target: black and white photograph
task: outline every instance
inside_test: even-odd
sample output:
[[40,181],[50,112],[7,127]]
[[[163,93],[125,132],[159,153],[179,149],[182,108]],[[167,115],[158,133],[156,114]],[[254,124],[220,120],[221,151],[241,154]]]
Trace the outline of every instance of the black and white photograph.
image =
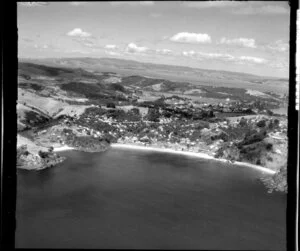
[[16,163],[17,168],[16,223],[15,248],[159,249],[210,250],[287,250],[287,207],[288,125],[290,54],[290,22],[291,8],[288,1],[100,1],[96,2],[17,2],[18,51],[17,129]]

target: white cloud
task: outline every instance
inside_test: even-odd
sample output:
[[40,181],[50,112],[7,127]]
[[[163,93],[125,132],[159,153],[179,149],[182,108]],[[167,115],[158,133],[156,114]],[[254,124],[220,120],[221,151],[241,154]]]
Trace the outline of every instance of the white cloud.
[[274,60],[276,61],[271,61],[270,66],[271,67],[281,71],[288,71],[289,67],[289,62],[288,64],[287,60]]
[[128,1],[120,2],[115,1],[113,2],[108,2],[113,6],[121,6],[125,5],[136,6],[152,6],[154,5],[154,1],[135,1],[137,2],[132,1]]
[[187,56],[202,60],[207,59],[217,59],[225,61],[233,61],[235,59],[234,56],[230,55],[231,54],[213,53],[196,52],[192,50],[190,51],[184,51],[181,53],[185,56]]
[[165,55],[170,55],[174,53],[170,50],[168,49],[158,49],[154,51],[158,54]]
[[125,52],[130,53],[144,53],[150,50],[148,49],[150,48],[144,47],[140,47],[133,43],[129,43],[126,48],[125,51]]
[[18,4],[23,6],[30,7],[35,7],[46,6],[50,3],[48,2],[18,2]]
[[284,52],[288,51],[289,47],[289,44],[286,42],[281,41],[283,40],[278,40],[273,43],[269,43],[271,44],[267,45],[267,49],[269,49],[273,51]]
[[282,6],[274,5],[269,5],[265,6],[264,5],[261,9],[260,7],[260,11],[261,13],[276,14],[287,14],[289,13],[289,9]]
[[205,1],[201,2],[195,1],[187,1],[182,3],[182,5],[186,7],[204,9],[208,8],[229,7],[237,7],[241,5],[242,4],[241,2],[233,1]]
[[79,28],[74,28],[73,30],[68,32],[67,34],[68,36],[77,37],[90,37],[91,35],[90,33],[86,32]]
[[87,39],[83,37],[73,37],[72,40],[78,43],[83,46],[88,47],[94,47],[95,45],[94,41],[93,41],[89,39]]
[[140,5],[146,6],[150,6],[154,5],[154,1],[140,1],[140,3],[139,1]]
[[88,2],[69,2],[70,5],[75,6],[80,6],[88,4]]
[[131,43],[129,44],[128,44],[124,51],[126,53],[142,55],[147,55],[151,56],[158,55],[166,56],[170,55],[174,55],[174,53],[172,50],[166,49],[152,49],[147,47],[139,46],[135,45],[137,44]]
[[105,52],[107,55],[114,56],[120,56],[122,55],[121,51],[120,51],[118,46],[113,44],[108,44],[103,47],[106,49]]
[[247,15],[264,14],[268,14],[270,15],[275,14],[273,15],[287,14],[289,13],[289,9],[286,7],[285,7],[278,5],[256,5],[258,4],[250,6],[252,5],[245,6],[242,8],[237,9],[233,10],[234,15],[235,14],[242,15]]
[[87,40],[83,41],[80,43],[84,46],[89,47],[93,48],[91,47],[96,47],[97,45],[96,46],[95,42]]
[[104,46],[106,47],[104,48],[109,49],[115,49],[118,47],[115,45],[109,44]]
[[22,41],[23,41],[27,43],[33,42],[34,40],[30,38],[24,37],[23,36]]
[[121,54],[121,53],[113,51],[106,51],[104,52],[108,55],[115,56],[120,56]]
[[202,1],[204,2],[198,1],[187,1],[182,3],[183,6],[186,7],[201,9],[215,8],[219,8],[226,11],[230,11],[231,13],[243,15],[266,14],[272,15],[273,14],[289,14],[289,7],[287,2],[278,2],[278,3],[269,1],[270,3],[262,1]]
[[238,61],[241,63],[246,62],[251,63],[262,64],[267,62],[268,61],[262,58],[255,57],[249,56],[242,56],[238,58]]
[[256,48],[255,40],[251,38],[252,39],[248,38],[242,38],[228,39],[224,37],[220,40],[221,45],[222,44],[235,45],[247,47],[252,48]]
[[225,62],[231,62],[239,64],[246,64],[244,63],[253,64],[262,64],[267,63],[267,60],[266,60],[262,58],[248,56],[244,56],[236,57],[232,55],[228,54],[218,53],[212,53],[196,52],[192,50],[190,51],[183,51],[182,54],[184,56],[190,57],[199,60],[217,60]]
[[36,49],[39,50],[46,50],[48,49],[53,50],[57,50],[60,48],[56,45],[50,44],[41,44],[43,45],[36,44],[31,45]]
[[100,47],[98,44],[97,39],[95,37],[91,36],[87,37],[81,36],[74,36],[73,35],[72,40],[78,43],[83,46],[91,48],[95,48]]
[[90,52],[82,50],[77,49],[74,49],[70,50],[63,51],[66,53],[75,53],[86,54],[90,54]]
[[154,18],[158,18],[162,16],[162,14],[160,13],[150,13],[150,17]]
[[174,42],[194,43],[211,43],[211,38],[208,34],[194,33],[184,32],[180,32],[171,37],[170,40]]

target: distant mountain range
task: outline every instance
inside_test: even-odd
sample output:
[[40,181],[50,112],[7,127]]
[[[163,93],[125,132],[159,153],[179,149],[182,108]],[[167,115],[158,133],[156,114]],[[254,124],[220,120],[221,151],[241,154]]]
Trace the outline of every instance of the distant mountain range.
[[220,87],[224,87],[247,88],[262,91],[272,91],[282,93],[288,93],[288,79],[278,78],[264,77],[250,74],[235,72],[201,69],[182,66],[167,65],[161,64],[146,63],[130,60],[110,58],[86,58],[55,58],[33,59],[19,59],[20,62],[28,62],[56,67],[79,68],[95,73],[100,72],[114,72],[124,76],[129,76],[136,75],[145,76],[151,78],[161,78],[173,81],[188,82],[199,85],[208,85]]

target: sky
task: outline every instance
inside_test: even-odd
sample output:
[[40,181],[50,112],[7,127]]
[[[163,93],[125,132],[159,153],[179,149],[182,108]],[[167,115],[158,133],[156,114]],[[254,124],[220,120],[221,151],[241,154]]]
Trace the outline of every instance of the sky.
[[280,77],[288,78],[289,69],[289,35],[290,7],[286,1],[251,1],[247,2],[229,1],[166,1],[115,2],[20,2],[17,7],[18,31],[18,58],[53,58],[76,57],[115,58],[135,60],[142,62],[187,66],[197,68],[241,72],[265,76]]

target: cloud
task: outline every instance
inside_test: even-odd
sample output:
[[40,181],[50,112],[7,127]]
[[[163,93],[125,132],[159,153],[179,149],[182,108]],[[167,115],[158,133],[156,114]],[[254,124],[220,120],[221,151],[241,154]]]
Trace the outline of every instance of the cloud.
[[220,8],[221,10],[230,11],[231,13],[243,15],[266,14],[272,15],[288,14],[289,10],[288,4],[284,5],[281,3],[274,3],[276,2],[271,3],[260,1],[204,1],[202,2],[198,1],[187,1],[182,3],[182,6],[187,7],[201,9],[216,8]]
[[234,56],[230,55],[231,54],[213,53],[196,52],[192,50],[190,51],[184,51],[181,53],[185,56],[186,56],[201,60],[208,59],[217,59],[225,61],[233,61],[235,59]]
[[69,2],[70,5],[75,6],[81,6],[86,5],[90,2]]
[[113,2],[108,2],[113,6],[122,6],[126,5],[135,6],[152,6],[154,5],[154,1],[135,1],[137,2],[131,1],[132,2],[128,1],[120,2],[115,1]]
[[262,64],[267,62],[267,60],[262,58],[255,57],[249,56],[242,56],[237,58],[237,62],[241,63],[246,62],[251,63]]
[[228,39],[224,37],[222,39],[221,37],[220,43],[222,44],[233,45],[244,46],[242,47],[256,48],[255,40],[251,38],[252,39],[246,38],[242,38]]
[[164,55],[172,55],[173,53],[171,50],[167,49],[159,49],[155,50],[156,55],[157,54]]
[[271,61],[270,66],[271,67],[278,70],[283,71],[288,71],[289,67],[289,62],[288,64],[287,60],[274,60],[276,61]]
[[126,48],[125,51],[125,52],[130,53],[144,53],[150,50],[148,49],[150,48],[144,47],[140,47],[133,43],[129,43]]
[[95,42],[91,40],[85,40],[87,39],[83,40],[75,40],[84,46],[87,47],[97,47],[97,44]]
[[68,36],[77,37],[90,37],[91,35],[90,33],[86,32],[85,33],[82,29],[78,28],[74,28],[73,30],[68,32],[67,34]]
[[174,55],[173,51],[165,48],[163,49],[153,49],[143,46],[138,46],[138,45],[134,43],[130,43],[123,49],[122,49],[118,46],[114,44],[108,44],[103,47],[106,49],[105,53],[109,55],[121,55],[124,53],[129,54],[133,54],[142,56],[146,56],[146,55],[150,56],[161,55],[163,56]]
[[54,50],[58,50],[59,48],[58,46],[51,44],[43,44],[41,45],[37,44],[33,44],[33,47],[38,50],[48,50],[46,49]]
[[64,51],[66,53],[74,53],[87,54],[91,54],[89,53],[91,52],[82,50],[76,49],[73,49]]
[[248,15],[265,14],[274,15],[289,14],[289,9],[286,7],[278,5],[251,5],[253,6],[249,5],[248,6],[244,6],[243,8],[236,9],[232,11],[233,14],[244,15]]
[[175,55],[175,54],[172,50],[166,49],[153,49],[146,47],[142,46],[138,46],[134,43],[129,43],[126,47],[124,51],[125,53],[130,54],[137,54],[143,56],[147,56],[145,55],[152,56],[159,55],[164,56]]
[[266,47],[268,49],[272,51],[280,52],[284,52],[288,51],[289,47],[289,44],[286,42],[281,41],[283,40],[278,40],[273,43],[268,44]]
[[120,52],[110,51],[105,51],[106,54],[112,56],[121,56],[122,54]]
[[18,4],[26,7],[38,7],[45,6],[49,5],[49,2],[18,2]]
[[150,13],[150,17],[154,18],[158,18],[162,16],[162,14],[160,13]]
[[108,44],[109,45],[105,45],[105,49],[115,49],[118,47],[116,45]]
[[238,64],[246,64],[244,63],[253,64],[262,64],[267,63],[267,60],[266,60],[262,58],[248,56],[244,56],[236,57],[230,54],[216,53],[212,53],[196,52],[192,50],[190,51],[183,51],[182,54],[184,56],[193,58],[199,60],[216,60],[226,62],[232,62]]
[[72,37],[72,40],[76,42],[85,47],[92,48],[99,48],[103,49],[103,45],[99,45],[98,42],[97,38],[96,38],[92,36],[90,37]]
[[35,41],[33,39],[25,37],[26,38],[22,38],[22,41],[27,42],[29,43]]
[[211,43],[211,38],[208,34],[194,33],[184,32],[180,32],[171,37],[170,40],[174,42],[192,43]]
[[114,56],[120,56],[122,55],[117,45],[111,44],[107,44],[109,45],[105,45],[104,48],[106,49],[105,52],[107,55]]
[[188,2],[184,2],[181,4],[185,7],[195,8],[204,9],[210,8],[229,7],[236,7],[241,5],[242,3],[235,1],[205,1],[201,2],[195,1],[186,1]]
[[263,6],[263,7],[259,9],[261,13],[272,14],[287,14],[289,13],[289,9],[282,6],[274,5],[266,5],[268,6]]
[[139,1],[140,5],[146,6],[150,6],[154,5],[154,1],[140,1],[140,3]]

